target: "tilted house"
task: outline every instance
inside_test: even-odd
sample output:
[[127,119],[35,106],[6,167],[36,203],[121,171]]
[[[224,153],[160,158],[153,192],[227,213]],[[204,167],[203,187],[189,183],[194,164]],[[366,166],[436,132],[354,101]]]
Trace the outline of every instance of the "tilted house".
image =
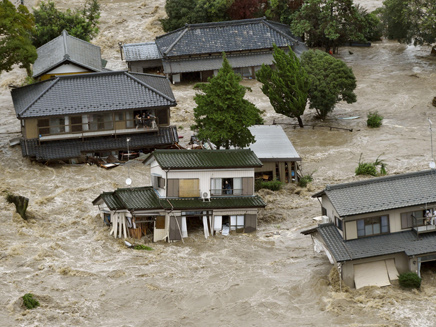
[[39,81],[41,81],[61,75],[80,74],[104,71],[105,62],[101,57],[101,52],[100,47],[75,37],[71,36],[64,30],[61,35],[38,48],[37,51],[38,56],[33,66],[33,78]]
[[174,83],[186,80],[200,80],[205,82],[210,77],[217,74],[218,70],[222,67],[222,53],[225,52],[230,64],[237,73],[246,78],[255,78],[256,71],[260,69],[262,64],[272,65],[273,57],[273,44],[287,51],[289,45],[298,56],[307,49],[303,42],[291,34],[289,26],[262,18],[195,24],[187,24],[186,26],[156,38],[155,43],[151,42],[139,44],[127,44],[123,45],[125,57],[131,72],[148,72],[152,69],[159,70],[163,69],[163,73]]
[[436,212],[436,170],[424,171],[377,178],[363,181],[327,186],[324,190],[313,195],[314,198],[321,198],[323,219],[325,221],[314,228],[301,233],[312,235],[316,248],[324,250],[332,263],[336,264],[345,283],[349,286],[358,288],[369,285],[389,285],[391,280],[397,279],[398,273],[411,271],[420,274],[422,265],[436,260],[436,228],[434,219]]
[[116,235],[125,236],[124,231],[126,225],[132,228],[127,230],[137,236],[147,233],[152,232],[154,241],[166,240],[168,241],[181,240],[197,227],[201,227],[206,238],[217,233],[227,234],[232,231],[249,233],[255,231],[257,227],[257,213],[259,208],[264,208],[265,204],[259,196],[254,194],[254,169],[262,165],[254,153],[250,150],[156,150],[144,160],[144,164],[150,166],[152,187],[119,189],[113,192],[104,192],[92,202],[99,206],[101,217],[112,221],[112,232]]
[[279,180],[283,183],[297,182],[300,176],[301,162],[301,158],[295,149],[292,143],[280,125],[255,125],[248,128],[255,138],[255,142],[249,146],[249,147],[261,161],[264,166],[255,168],[256,178],[261,178],[265,180]]
[[[111,154],[117,156],[129,150],[141,150],[148,152],[155,148],[172,146],[179,141],[176,128],[170,125],[170,107],[177,105],[169,82],[164,76],[131,73],[119,71],[60,76],[41,82],[14,89],[11,92],[16,114],[21,123],[22,140],[21,138],[22,156],[41,161],[77,159],[82,156],[107,156]],[[134,116],[144,113],[151,116],[152,123],[137,129]]]

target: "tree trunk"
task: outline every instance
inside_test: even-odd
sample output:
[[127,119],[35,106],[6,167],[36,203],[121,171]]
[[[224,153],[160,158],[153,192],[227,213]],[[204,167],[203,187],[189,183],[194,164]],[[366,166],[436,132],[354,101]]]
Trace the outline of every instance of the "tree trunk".
[[296,117],[298,121],[300,128],[304,128],[304,126],[303,122],[301,118],[301,116],[297,116],[299,117]]

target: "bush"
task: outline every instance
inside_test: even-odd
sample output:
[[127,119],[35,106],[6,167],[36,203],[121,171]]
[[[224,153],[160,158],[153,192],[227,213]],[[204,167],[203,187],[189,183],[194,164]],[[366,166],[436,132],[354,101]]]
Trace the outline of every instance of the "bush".
[[358,166],[355,171],[355,174],[358,175],[366,175],[377,176],[377,172],[376,168],[373,163],[358,162]]
[[154,250],[150,247],[142,244],[138,244],[133,247],[136,250],[144,250],[150,251]]
[[298,186],[303,187],[307,187],[308,183],[312,182],[313,180],[312,174],[308,175],[305,175],[300,178],[298,182]]
[[414,288],[418,289],[420,288],[422,279],[415,273],[413,272],[407,272],[399,275],[399,283],[401,287],[408,288]]
[[369,112],[367,116],[367,126],[371,128],[377,128],[381,126],[382,124],[383,116],[379,115],[377,111],[373,112]]
[[273,191],[277,191],[281,189],[283,184],[283,183],[277,180],[275,181],[263,181],[260,179],[259,179],[255,181],[255,191],[259,191],[261,189],[268,189]]
[[33,294],[29,293],[27,293],[22,297],[23,299],[23,303],[26,308],[31,309],[32,309],[39,306],[40,305],[38,301],[37,300],[33,298]]

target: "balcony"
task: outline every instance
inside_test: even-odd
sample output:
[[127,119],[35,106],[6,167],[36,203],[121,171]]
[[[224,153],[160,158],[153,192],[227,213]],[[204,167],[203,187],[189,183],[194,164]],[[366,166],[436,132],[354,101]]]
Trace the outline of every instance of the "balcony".
[[412,219],[413,225],[412,230],[419,234],[434,232],[436,232],[436,216],[434,217],[427,218],[425,217],[421,218],[417,218],[413,216]]
[[238,196],[242,195],[242,189],[222,188],[224,189],[212,189],[210,190],[211,194],[211,196]]

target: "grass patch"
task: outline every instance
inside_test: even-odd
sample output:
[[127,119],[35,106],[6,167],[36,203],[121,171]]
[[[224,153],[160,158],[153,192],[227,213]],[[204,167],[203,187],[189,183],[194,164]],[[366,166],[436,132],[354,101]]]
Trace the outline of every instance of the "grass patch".
[[367,116],[367,126],[371,128],[377,128],[381,126],[382,124],[383,116],[379,115],[377,111],[373,112],[370,111]]
[[307,187],[308,184],[313,181],[313,173],[311,174],[305,175],[300,178],[298,182],[298,186],[301,187]]
[[33,299],[33,294],[29,293],[27,293],[22,297],[23,299],[23,303],[26,308],[31,309],[38,307],[40,305],[38,301],[34,297]]
[[259,191],[261,189],[268,189],[273,191],[277,191],[281,189],[283,185],[283,183],[277,180],[275,181],[264,181],[260,179],[259,179],[255,181],[255,191]]
[[138,250],[142,250],[151,251],[154,249],[150,247],[142,244],[136,244],[138,245],[134,245],[133,249]]
[[[387,166],[383,159],[380,159],[380,156],[372,163],[362,161],[362,154],[361,154],[359,159],[358,166],[355,170],[355,174],[358,175],[382,176],[387,174],[386,166]],[[379,166],[379,172],[377,169]]]

